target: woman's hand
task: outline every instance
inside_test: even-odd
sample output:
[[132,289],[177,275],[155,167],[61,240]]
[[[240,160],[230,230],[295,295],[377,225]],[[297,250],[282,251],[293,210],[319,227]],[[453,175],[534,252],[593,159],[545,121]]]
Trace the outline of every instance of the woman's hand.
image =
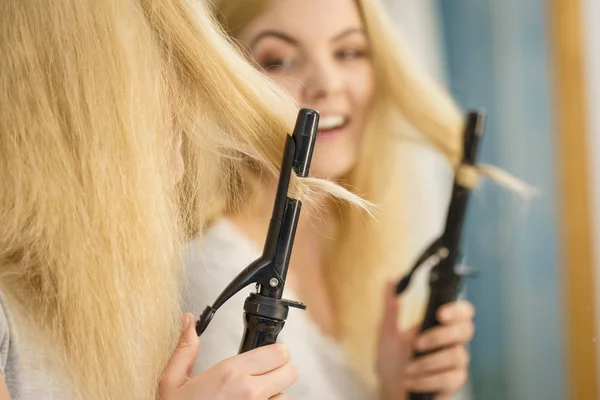
[[[469,355],[465,346],[474,336],[474,325],[472,321],[474,314],[474,307],[468,301],[459,301],[445,305],[438,310],[438,319],[442,325],[430,329],[419,335],[417,327],[404,331],[399,331],[397,323],[401,308],[401,302],[395,297],[394,284],[390,284],[386,293],[386,306],[381,328],[377,369],[381,382],[382,400],[405,399],[409,392],[437,393],[439,398],[449,397],[461,390],[468,378]],[[421,352],[436,351],[417,359],[411,358],[414,350]]]
[[283,400],[288,399],[282,392],[293,384],[297,378],[297,372],[295,366],[289,362],[290,358],[290,353],[288,348],[280,344],[276,344],[259,348],[240,355],[234,356],[195,376],[191,376],[199,350],[199,340],[194,327],[194,317],[186,312],[182,322],[183,328],[179,343],[164,372],[159,385],[159,400]]

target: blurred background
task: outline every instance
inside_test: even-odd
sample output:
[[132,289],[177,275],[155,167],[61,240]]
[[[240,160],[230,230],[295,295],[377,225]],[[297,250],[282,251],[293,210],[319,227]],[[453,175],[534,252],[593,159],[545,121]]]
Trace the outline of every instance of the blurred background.
[[[539,189],[539,195],[527,202],[487,181],[476,192],[470,208],[465,244],[465,264],[480,271],[479,278],[466,280],[466,297],[477,306],[477,333],[472,345],[471,398],[488,400],[525,399],[598,399],[598,352],[595,335],[600,328],[600,304],[593,292],[600,292],[600,262],[594,252],[600,242],[600,175],[600,0],[386,0],[390,14],[425,68],[443,81],[463,108],[484,107],[488,116],[486,135],[483,141],[482,161],[501,167]],[[424,149],[407,151],[419,164],[418,180],[432,183],[421,188],[428,196],[427,213],[414,201],[420,217],[414,224],[419,248],[433,238],[441,229],[448,199],[449,172],[438,157]]]

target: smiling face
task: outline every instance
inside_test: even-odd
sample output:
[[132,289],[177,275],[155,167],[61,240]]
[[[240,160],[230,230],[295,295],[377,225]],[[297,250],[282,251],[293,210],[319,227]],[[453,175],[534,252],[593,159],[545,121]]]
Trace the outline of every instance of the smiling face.
[[272,2],[268,9],[252,21],[237,37],[247,45],[255,62],[265,70],[268,75],[287,91],[303,106],[319,110],[321,116],[318,137],[310,171],[316,176],[331,179],[339,178],[349,172],[356,163],[367,116],[373,92],[373,79],[368,42],[359,10],[353,0],[279,0]]

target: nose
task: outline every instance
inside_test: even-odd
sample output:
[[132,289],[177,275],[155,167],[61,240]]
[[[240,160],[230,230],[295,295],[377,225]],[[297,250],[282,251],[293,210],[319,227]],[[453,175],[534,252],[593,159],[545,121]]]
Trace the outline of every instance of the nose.
[[311,63],[307,63],[306,67],[304,83],[305,85],[305,91],[304,96],[307,102],[313,102],[330,96],[342,90],[343,84],[343,78],[341,72],[336,66],[334,62],[327,60],[321,60]]

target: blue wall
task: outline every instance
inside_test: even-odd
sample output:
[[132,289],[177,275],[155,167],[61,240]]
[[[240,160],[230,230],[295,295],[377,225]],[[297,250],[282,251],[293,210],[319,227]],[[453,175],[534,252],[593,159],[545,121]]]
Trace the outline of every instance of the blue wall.
[[476,193],[471,204],[465,243],[467,265],[481,270],[480,278],[467,281],[467,295],[477,308],[477,332],[472,347],[472,382],[475,399],[492,400],[564,399],[566,389],[562,324],[563,318],[557,243],[557,205],[555,201],[555,158],[551,68],[546,21],[546,3],[542,0],[439,0],[448,66],[448,83],[454,95],[463,107],[481,106],[487,110],[488,122],[481,153],[483,161],[503,168],[536,186],[541,192],[538,197],[527,203],[488,182]]

